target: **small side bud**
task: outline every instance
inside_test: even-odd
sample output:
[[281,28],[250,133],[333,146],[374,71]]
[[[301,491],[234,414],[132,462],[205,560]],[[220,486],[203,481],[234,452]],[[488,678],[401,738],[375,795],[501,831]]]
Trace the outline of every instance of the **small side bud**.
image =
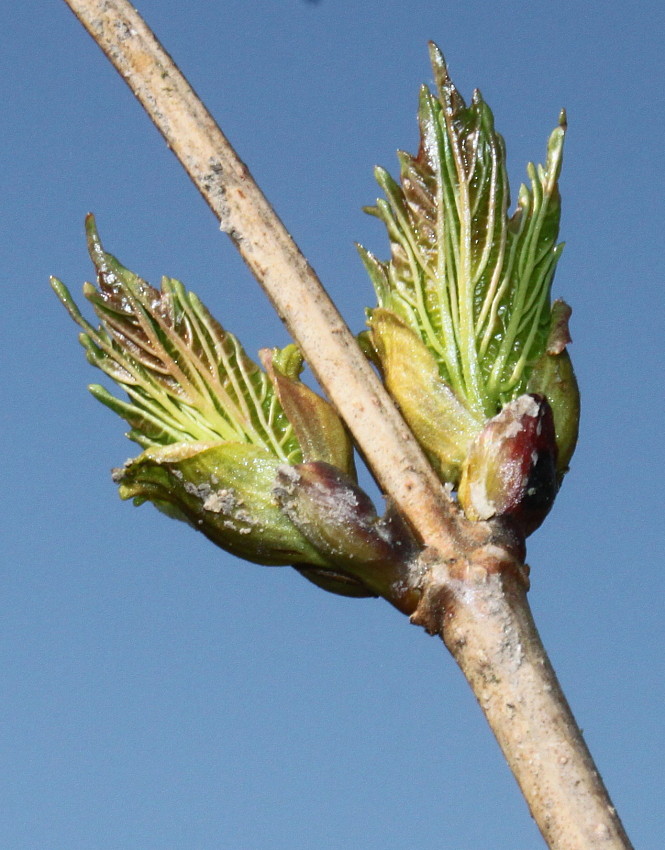
[[489,421],[472,444],[466,460],[458,493],[459,501],[469,519],[477,521],[500,517],[509,517],[526,536],[538,528],[551,508],[557,491],[556,460],[557,452],[552,411],[546,399],[542,395],[528,394],[519,397],[505,406],[503,410]]

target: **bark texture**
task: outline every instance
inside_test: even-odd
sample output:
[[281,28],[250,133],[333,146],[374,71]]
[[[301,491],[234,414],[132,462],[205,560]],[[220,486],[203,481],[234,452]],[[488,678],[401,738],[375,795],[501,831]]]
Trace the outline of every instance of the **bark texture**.
[[430,570],[428,587],[415,614],[410,618],[434,634],[440,635],[466,677],[488,721],[547,844],[553,850],[626,850],[631,846],[564,695],[540,639],[527,599],[525,582],[512,569],[489,575],[483,568],[468,569],[463,579],[453,578],[448,570],[439,564]]

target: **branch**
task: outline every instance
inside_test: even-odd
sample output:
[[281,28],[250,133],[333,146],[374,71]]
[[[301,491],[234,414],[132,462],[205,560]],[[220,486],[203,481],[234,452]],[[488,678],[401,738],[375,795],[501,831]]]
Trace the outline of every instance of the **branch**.
[[242,255],[305,356],[321,386],[345,420],[375,477],[424,544],[422,598],[411,619],[431,632],[440,634],[466,675],[516,777],[542,833],[552,850],[628,850],[630,845],[557,682],[530,616],[520,550],[485,523],[465,521],[447,494],[315,274],[209,113],[136,11],[124,0],[65,0],[131,88]]
[[447,570],[434,567],[441,577],[433,579],[412,621],[441,636],[470,684],[529,806],[532,815],[551,850],[631,850],[632,846],[618,816],[570,709],[541,641],[528,604],[524,584],[509,572],[463,581],[452,580]]

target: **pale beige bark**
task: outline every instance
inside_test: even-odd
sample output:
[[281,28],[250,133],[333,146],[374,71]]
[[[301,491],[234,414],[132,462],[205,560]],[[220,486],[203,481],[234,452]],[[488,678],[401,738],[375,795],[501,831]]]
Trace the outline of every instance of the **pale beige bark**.
[[420,604],[409,609],[413,621],[441,635],[466,675],[522,789],[536,822],[552,850],[627,850],[630,846],[543,650],[529,611],[519,550],[484,523],[469,523],[460,516],[314,273],[208,112],[133,7],[124,0],[65,0],[136,95],[245,259],[303,352],[316,377],[348,425],[375,476],[426,547],[414,580]]
[[452,579],[445,567],[439,565],[433,570],[428,589],[412,619],[432,633],[440,634],[468,680],[549,847],[559,850],[607,850],[631,846],[562,691],[540,639],[526,599],[526,587],[516,574],[510,571],[489,576],[482,571],[468,574],[463,581]]

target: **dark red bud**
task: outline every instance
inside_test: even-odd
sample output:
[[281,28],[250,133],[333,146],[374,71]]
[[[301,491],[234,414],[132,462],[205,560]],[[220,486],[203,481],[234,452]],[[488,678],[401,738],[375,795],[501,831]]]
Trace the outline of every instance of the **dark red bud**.
[[557,451],[552,410],[544,395],[526,394],[506,405],[503,410],[487,423],[470,448],[465,465],[459,491],[459,500],[470,519],[483,520],[503,516],[511,518],[526,536],[539,527],[552,506],[557,490],[556,460]]

